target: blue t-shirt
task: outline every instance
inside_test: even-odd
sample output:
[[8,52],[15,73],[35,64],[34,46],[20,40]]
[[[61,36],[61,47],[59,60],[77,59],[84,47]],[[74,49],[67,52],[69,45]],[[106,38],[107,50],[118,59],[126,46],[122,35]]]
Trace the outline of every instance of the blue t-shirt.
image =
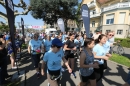
[[[106,51],[105,51],[104,47],[98,44],[96,44],[93,49],[93,52],[96,52],[96,56],[105,56],[106,55]],[[103,59],[99,60],[95,59],[96,62],[97,60],[99,64],[103,64],[104,62],[104,60]]]
[[46,52],[47,51],[49,51],[51,47],[52,43],[52,41],[45,40],[44,44]]
[[37,40],[37,41],[33,39],[29,41],[29,46],[31,46],[31,53],[34,54],[38,54],[38,53],[34,51],[41,50],[42,42],[39,40]]
[[109,54],[110,48],[110,42],[106,41],[106,42],[103,46],[107,54],[108,52]]
[[57,70],[61,69],[62,65],[61,67],[61,62],[64,55],[63,50],[61,49],[56,53],[52,52],[51,50],[45,53],[44,58],[43,56],[43,61],[47,62],[47,68],[50,70]]
[[79,47],[79,42],[80,44],[79,40],[75,39],[74,42],[75,43],[77,48]]
[[64,35],[66,34],[62,35],[62,43],[65,39],[66,35]]
[[81,46],[84,46],[84,41],[83,37],[80,38]]

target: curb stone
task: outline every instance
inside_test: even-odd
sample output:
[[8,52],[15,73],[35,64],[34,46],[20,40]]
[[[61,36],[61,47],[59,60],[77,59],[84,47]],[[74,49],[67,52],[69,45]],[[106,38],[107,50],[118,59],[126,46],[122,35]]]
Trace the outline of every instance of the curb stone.
[[129,68],[130,68],[130,67],[129,67],[126,66],[113,61],[109,60],[108,61],[113,63],[124,67],[128,69]]

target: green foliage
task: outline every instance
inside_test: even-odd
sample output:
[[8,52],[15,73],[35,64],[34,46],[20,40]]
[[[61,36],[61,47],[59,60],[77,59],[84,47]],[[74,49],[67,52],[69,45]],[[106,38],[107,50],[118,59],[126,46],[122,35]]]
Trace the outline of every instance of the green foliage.
[[4,24],[3,24],[1,25],[0,26],[0,32],[4,32],[9,31],[9,26]]
[[31,10],[31,12],[32,16],[37,19],[43,19],[47,24],[51,24],[52,25],[57,22],[58,17],[59,18],[63,18],[65,22],[66,20],[66,23],[68,19],[74,20],[75,18],[76,10],[76,6],[78,6],[78,0],[30,0],[30,4],[32,12]]
[[28,44],[27,46],[27,44],[22,44],[22,48],[21,46],[22,49],[27,49]]
[[111,58],[110,59],[110,60],[118,63],[124,65],[128,67],[130,67],[130,63],[129,65],[130,61],[130,59],[128,57],[117,55],[119,54],[113,54]]
[[117,38],[116,37],[115,42],[119,40],[123,40],[119,43],[124,47],[130,48],[130,39],[128,38],[125,39],[121,38]]

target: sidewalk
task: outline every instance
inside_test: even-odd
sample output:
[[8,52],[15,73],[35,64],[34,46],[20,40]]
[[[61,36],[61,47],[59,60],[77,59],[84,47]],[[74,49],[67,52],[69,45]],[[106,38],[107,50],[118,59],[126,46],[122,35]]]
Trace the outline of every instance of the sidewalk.
[[[125,79],[127,78],[128,68],[121,66],[112,62],[108,61],[108,68],[104,73],[104,77],[98,84],[98,86],[121,86],[121,84],[125,83]],[[47,86],[48,82],[47,80],[47,76],[46,75],[41,77],[40,79],[37,79],[35,73],[34,67],[33,66],[32,61],[29,55],[25,52],[27,54],[24,54],[21,63],[23,64],[20,67],[21,72],[22,70],[26,70],[26,86]],[[79,72],[78,73],[79,68],[77,67],[78,63],[77,61],[75,65],[75,66],[77,78],[76,79],[71,76],[70,75],[66,70],[65,74],[64,72],[63,75],[62,79],[60,83],[61,83],[61,86],[76,86],[78,85],[80,81]],[[10,66],[9,64],[8,69],[9,67],[8,72],[10,74],[12,74],[17,71],[13,71],[9,69],[11,68]]]

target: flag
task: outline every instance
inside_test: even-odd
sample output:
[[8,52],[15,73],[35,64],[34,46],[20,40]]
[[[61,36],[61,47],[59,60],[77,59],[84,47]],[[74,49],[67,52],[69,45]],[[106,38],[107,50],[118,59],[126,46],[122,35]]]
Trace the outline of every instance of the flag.
[[59,18],[57,21],[59,27],[61,31],[61,32],[65,32],[64,22],[62,18]]
[[24,36],[24,22],[23,18],[21,18],[21,22],[22,30],[23,38]]
[[81,14],[85,28],[86,33],[87,37],[89,37],[90,29],[90,12],[88,6],[85,4],[83,4],[81,10]]
[[6,8],[7,15],[9,28],[10,30],[10,34],[11,38],[12,46],[14,53],[15,56],[15,35],[14,34],[15,30],[14,21],[15,23],[14,16],[14,10],[13,1],[11,0],[5,0]]

